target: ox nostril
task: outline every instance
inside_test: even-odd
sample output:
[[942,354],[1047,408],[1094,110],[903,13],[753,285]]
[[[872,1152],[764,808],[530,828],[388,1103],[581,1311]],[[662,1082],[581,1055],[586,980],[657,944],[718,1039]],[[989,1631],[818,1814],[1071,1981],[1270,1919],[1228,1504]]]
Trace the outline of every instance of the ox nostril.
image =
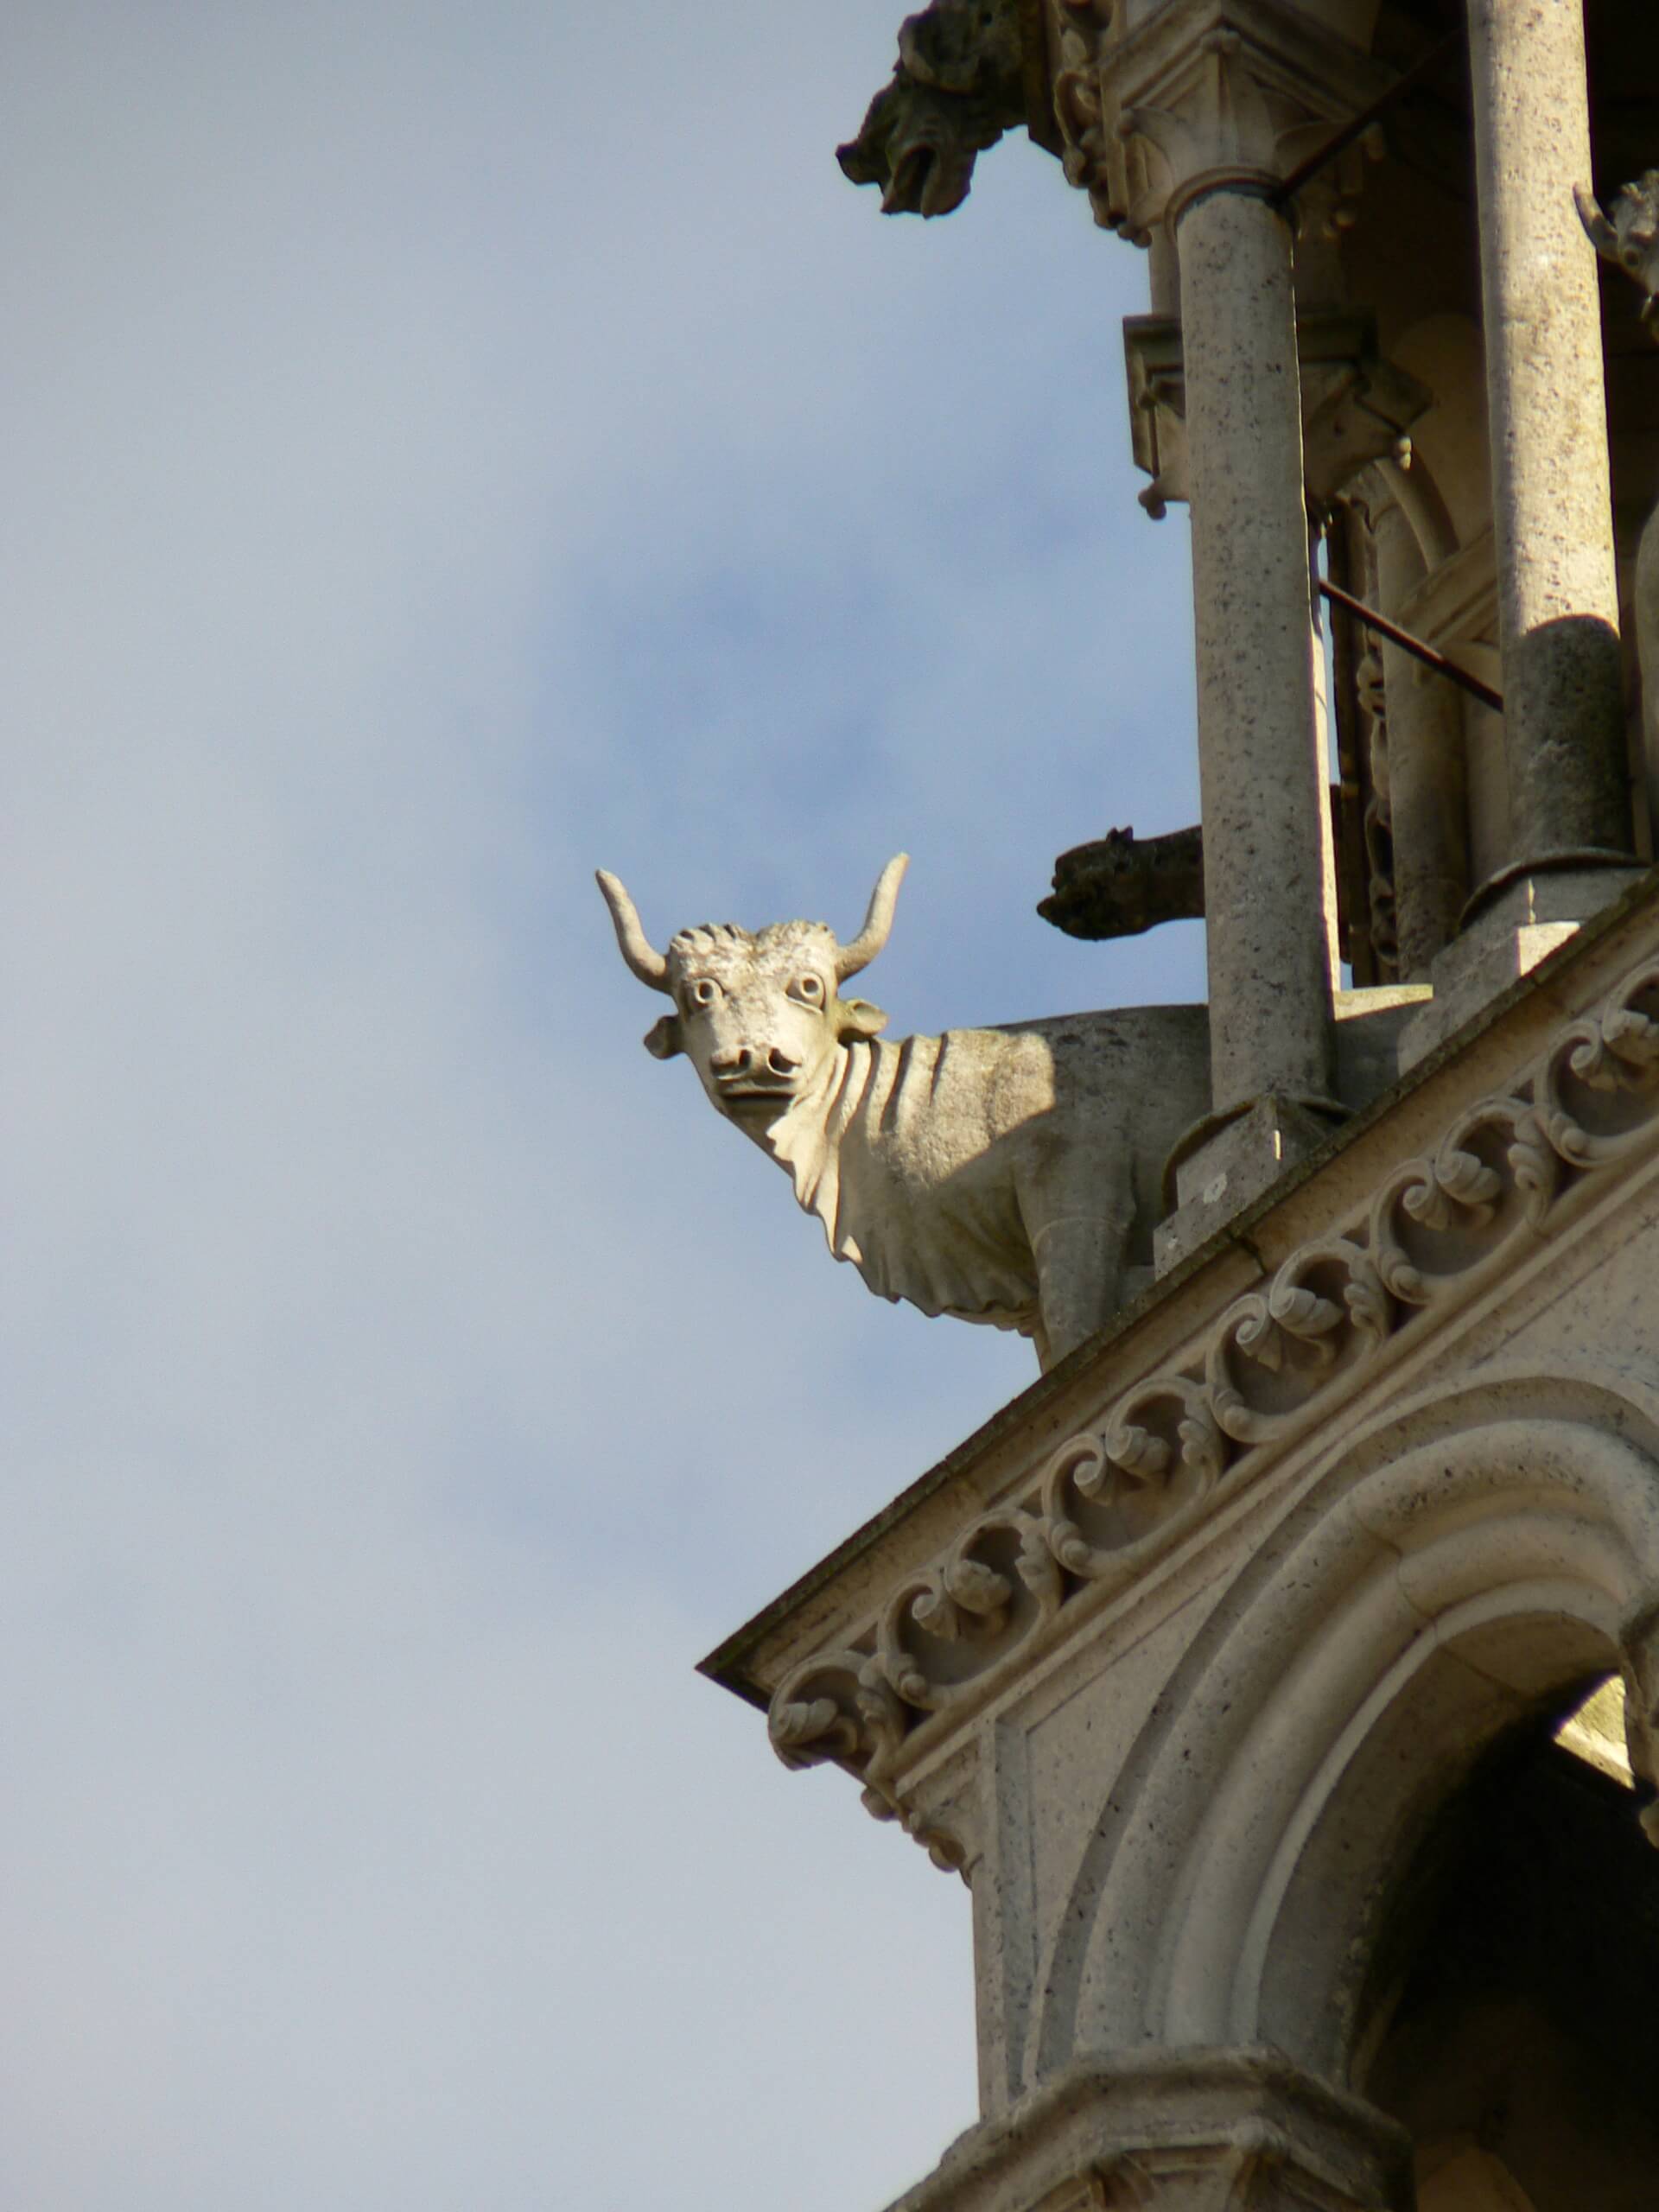
[[792,1075],[799,1067],[801,1062],[776,1047],[772,1047],[767,1052],[767,1066],[771,1073],[779,1077]]
[[747,1071],[751,1065],[753,1056],[749,1047],[740,1047],[713,1056],[712,1065],[715,1071],[720,1074],[740,1073]]

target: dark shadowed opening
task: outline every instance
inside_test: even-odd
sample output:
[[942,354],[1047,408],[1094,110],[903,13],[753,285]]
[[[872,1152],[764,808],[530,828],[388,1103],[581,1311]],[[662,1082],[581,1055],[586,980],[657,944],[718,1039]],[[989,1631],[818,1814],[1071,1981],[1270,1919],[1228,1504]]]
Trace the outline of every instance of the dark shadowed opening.
[[1355,2086],[1410,2130],[1418,2145],[1420,2212],[1655,2212],[1659,2190],[1659,1855],[1643,1836],[1630,1790],[1555,1744],[1547,1726],[1500,1742],[1448,1806],[1402,1874],[1378,1945],[1365,2000],[1367,2057]]

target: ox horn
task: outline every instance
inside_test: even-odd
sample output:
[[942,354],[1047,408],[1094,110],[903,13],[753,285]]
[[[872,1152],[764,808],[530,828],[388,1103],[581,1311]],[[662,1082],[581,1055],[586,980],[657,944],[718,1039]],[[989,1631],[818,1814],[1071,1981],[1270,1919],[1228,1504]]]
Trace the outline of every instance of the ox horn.
[[839,948],[836,961],[837,982],[845,981],[868,965],[883,948],[890,931],[899,889],[909,861],[909,855],[901,852],[887,864],[874,888],[862,929],[854,941]]
[[1578,213],[1586,233],[1599,255],[1617,262],[1620,260],[1620,243],[1617,231],[1592,192],[1581,186],[1574,186],[1573,195]]
[[672,988],[667,979],[667,959],[652,947],[645,935],[632,899],[620,880],[607,870],[596,870],[596,880],[610,912],[624,961],[637,978],[648,986],[671,995]]

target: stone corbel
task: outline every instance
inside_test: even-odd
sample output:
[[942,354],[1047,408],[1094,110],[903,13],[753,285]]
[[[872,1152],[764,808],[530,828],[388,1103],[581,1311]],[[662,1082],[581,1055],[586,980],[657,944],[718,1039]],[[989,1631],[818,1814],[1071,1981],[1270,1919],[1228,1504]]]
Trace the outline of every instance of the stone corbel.
[[901,1791],[894,1775],[908,1718],[879,1660],[854,1649],[827,1654],[800,1667],[781,1685],[769,1708],[768,1733],[774,1751],[785,1767],[797,1770],[823,1764],[836,1764],[862,1783],[861,1802],[874,1819],[894,1822],[925,1850],[936,1868],[957,1873],[969,1884],[982,1851],[975,1798],[975,1771],[972,1759],[922,1788],[909,1781]]
[[[1410,426],[1432,405],[1432,395],[1418,381],[1382,358],[1378,349],[1374,317],[1358,310],[1340,307],[1314,308],[1298,316],[1306,481],[1310,505],[1327,508],[1358,474],[1379,460],[1408,461]],[[1128,317],[1124,327],[1134,458],[1153,481],[1139,498],[1154,518],[1160,518],[1169,502],[1187,498],[1184,383],[1179,320],[1172,316]]]

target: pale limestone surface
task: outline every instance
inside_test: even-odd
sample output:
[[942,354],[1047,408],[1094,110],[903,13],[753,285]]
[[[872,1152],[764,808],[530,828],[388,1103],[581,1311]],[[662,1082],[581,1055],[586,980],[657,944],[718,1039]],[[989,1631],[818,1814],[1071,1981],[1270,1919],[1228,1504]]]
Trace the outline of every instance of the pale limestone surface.
[[1324,883],[1309,639],[1310,598],[1302,487],[1302,442],[1287,226],[1261,196],[1216,189],[1189,205],[1179,223],[1198,682],[1199,766],[1205,837],[1206,944],[1214,1024],[1211,1104],[1223,1111],[1265,1093],[1332,1094],[1331,988],[1324,925]]
[[600,876],[628,964],[676,1003],[646,1041],[657,1055],[690,1057],[711,1103],[789,1174],[798,1204],[821,1221],[832,1255],[855,1265],[871,1290],[921,1310],[1018,1331],[1033,1338],[1046,1366],[1083,1343],[1148,1275],[1163,1163],[1176,1139],[1207,1103],[1207,1035],[1202,1007],[1145,1007],[885,1042],[881,1012],[838,989],[885,942],[904,859],[885,874],[861,938],[843,948],[824,925],[789,922],[754,934],[725,925],[682,931],[660,956],[645,943],[628,896],[613,877]]
[[1012,2212],[1029,2207],[1056,2212],[1160,2205],[1179,2212],[1262,2212],[1293,2204],[1347,2212],[1403,2201],[1409,2186],[1410,2148],[1405,2134],[1356,2100],[1342,2097],[1266,2049],[1240,2051],[1154,2050],[1127,2054],[1112,2063],[1080,2066],[953,2145],[934,2174],[890,2207],[888,2212]]
[[1554,0],[1518,8],[1511,0],[1471,0],[1469,16],[1491,446],[1515,857],[1521,860],[1568,848],[1630,849],[1600,315],[1593,256],[1584,239],[1571,193],[1592,171],[1582,7]]
[[[881,1010],[839,989],[885,943],[905,858],[884,874],[860,938],[842,947],[825,925],[792,921],[753,933],[727,924],[681,931],[660,955],[646,942],[629,895],[613,875],[599,875],[628,965],[676,1003],[645,1040],[657,1058],[689,1057],[712,1104],[789,1175],[798,1203],[821,1223],[831,1255],[855,1266],[870,1290],[925,1312],[1017,1331],[1033,1339],[1046,1368],[1093,1336],[1170,1261],[1154,1245],[1167,1206],[1170,1156],[1208,1106],[1210,1025],[1202,1005],[1085,1013],[887,1041]],[[1393,1081],[1399,1027],[1414,993],[1344,993],[1336,1059],[1344,1110],[1367,1103]],[[1205,1220],[1205,1233],[1283,1168],[1276,1159],[1267,1173],[1252,1149],[1253,1190],[1224,1185],[1230,1204]]]
[[[772,1742],[791,1765],[831,1759],[973,1889],[984,2125],[903,2202],[906,2212],[1047,2212],[1052,2204],[1331,2206],[1408,2212],[1399,2174],[1344,2183],[1326,2159],[1313,2196],[1295,2126],[1274,2121],[1272,2158],[1229,2167],[1230,2125],[1181,2126],[1203,2055],[1274,2049],[1295,2075],[1363,2099],[1392,2001],[1373,1970],[1426,1822],[1505,1732],[1577,1704],[1588,1681],[1622,1674],[1636,1797],[1613,1785],[1632,1835],[1659,1779],[1659,1370],[1649,1288],[1659,1255],[1659,905],[1647,900],[1578,932],[1540,989],[1522,996],[1304,1181],[1269,1198],[1173,1288],[1004,1421],[709,1662],[719,1677],[771,1696]],[[1420,2142],[1447,2212],[1480,2206],[1453,2193],[1457,2145]],[[1158,2086],[1148,2107],[1121,2083],[1141,2052]],[[1104,2081],[1092,2123],[1076,2118],[1076,2082]]]
[[[1382,0],[1035,0],[1019,12],[1023,77],[1046,76],[1065,171],[1102,225],[1147,250],[1152,308],[1125,334],[1147,509],[1192,502],[1216,1107],[1182,1135],[1156,1289],[706,1662],[715,1677],[768,1705],[772,1744],[789,1766],[832,1765],[972,1889],[982,2118],[898,2212],[1649,2212],[1659,2156],[1651,1938],[1659,1794],[1659,900],[1633,887],[1632,849],[1618,584],[1636,611],[1652,736],[1635,849],[1653,849],[1645,788],[1659,788],[1659,523],[1651,526],[1653,422],[1628,403],[1611,467],[1594,264],[1572,212],[1592,171],[1580,0],[1470,0],[1471,144],[1450,62],[1297,196],[1294,247],[1274,184],[1428,50],[1428,11]],[[1383,925],[1376,979],[1433,985],[1369,1025],[1343,1023],[1324,952],[1323,810],[1306,653],[1306,507],[1347,549],[1360,596],[1504,697],[1498,709],[1379,647],[1348,701],[1361,737],[1344,757],[1366,841],[1361,893]],[[1494,1980],[1458,1984],[1445,1963],[1502,1872],[1558,1848],[1504,1927]],[[1408,1079],[1344,1143],[1309,1094],[1362,1095],[1341,1046],[1390,1031]],[[1580,197],[1593,241],[1653,290],[1659,189],[1601,213]],[[1595,1684],[1623,1713],[1624,1761],[1573,1721]],[[1529,1931],[1561,1929],[1567,1980],[1523,1985]],[[1592,160],[1603,171],[1633,101],[1605,99]],[[1411,385],[1412,414],[1369,416],[1367,396]],[[1326,359],[1336,321],[1370,334]]]

